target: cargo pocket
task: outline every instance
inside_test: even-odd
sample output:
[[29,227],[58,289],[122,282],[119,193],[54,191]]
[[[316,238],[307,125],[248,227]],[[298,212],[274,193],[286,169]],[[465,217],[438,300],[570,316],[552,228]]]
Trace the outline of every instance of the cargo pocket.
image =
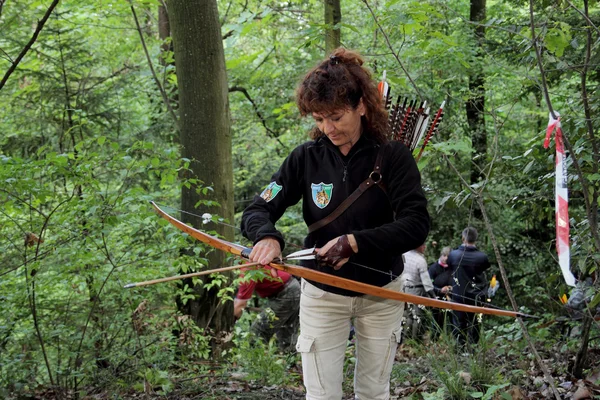
[[302,279],[301,286],[301,293],[307,297],[314,299],[318,299],[323,297],[324,296],[326,292],[319,288],[311,284],[304,279]]
[[325,393],[320,370],[320,363],[316,353],[314,344],[315,338],[301,334],[298,338],[296,346],[297,352],[301,353],[302,359],[302,367],[304,380],[304,384],[308,393],[324,395]]
[[393,331],[388,344],[388,348],[385,356],[383,366],[380,377],[379,376],[380,383],[386,383],[389,381],[398,345],[401,341],[402,337],[402,330],[401,326],[398,330]]

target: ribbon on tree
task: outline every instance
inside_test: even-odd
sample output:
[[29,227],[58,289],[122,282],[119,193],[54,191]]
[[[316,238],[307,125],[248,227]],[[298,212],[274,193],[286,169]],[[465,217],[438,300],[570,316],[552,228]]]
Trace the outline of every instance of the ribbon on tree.
[[568,206],[567,169],[563,138],[559,114],[555,112],[556,118],[550,113],[544,146],[547,150],[553,132],[556,131],[555,138],[556,155],[555,158],[555,185],[556,247],[560,266],[567,285],[575,287],[575,278],[570,269],[569,225]]

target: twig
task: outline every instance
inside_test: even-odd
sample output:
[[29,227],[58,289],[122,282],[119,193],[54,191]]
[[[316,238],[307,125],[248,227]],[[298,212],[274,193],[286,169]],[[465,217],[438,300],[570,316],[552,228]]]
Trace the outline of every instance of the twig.
[[[598,166],[600,163],[600,153],[594,131],[594,128],[592,122],[591,108],[589,103],[587,87],[587,74],[591,57],[592,38],[591,31],[588,29],[586,33],[586,47],[584,67],[581,73],[581,87],[583,107],[586,120],[586,125],[592,148],[592,157],[594,161],[592,164],[592,170],[594,174],[598,174]],[[597,233],[598,225],[598,216],[596,212],[589,214],[588,212],[588,217],[590,220],[590,230]],[[594,26],[587,16],[589,12],[588,5],[588,0],[584,0],[584,14],[582,14],[590,26]],[[598,204],[598,191],[594,190],[590,204]],[[596,242],[600,245],[600,240]]]
[[256,104],[249,94],[246,88],[238,86],[234,86],[229,88],[229,92],[241,92],[252,105],[254,109],[256,114],[270,137],[274,138],[283,148],[287,147],[281,142],[276,133],[267,126],[266,121]]
[[[35,42],[39,34],[43,28],[46,22],[57,5],[60,0],[54,0],[46,12],[42,19],[38,23],[35,31],[30,40],[26,45],[18,56],[12,64],[0,82],[0,91],[10,76],[15,70],[17,66]],[[0,9],[4,2],[3,0],[0,4]]]
[[[590,19],[587,14],[587,9],[586,12],[585,13],[578,9],[570,0],[566,0],[569,5],[574,9],[585,19],[588,24],[592,27],[600,34],[600,32],[599,28],[594,25],[594,24]],[[587,0],[585,3],[587,8]]]
[[145,41],[143,31],[139,23],[133,4],[130,0],[130,6],[140,38],[141,42],[143,48],[154,80],[160,92],[164,102],[176,125],[178,126],[178,119],[171,105],[168,97],[166,92],[160,82],[154,69],[151,57],[150,57]]
[[415,90],[421,101],[424,99],[419,89],[414,81],[410,75],[397,54],[394,50],[389,38],[383,28],[380,24],[368,2],[368,0],[363,0],[363,1],[369,10],[373,18],[379,29],[383,35],[390,50]]

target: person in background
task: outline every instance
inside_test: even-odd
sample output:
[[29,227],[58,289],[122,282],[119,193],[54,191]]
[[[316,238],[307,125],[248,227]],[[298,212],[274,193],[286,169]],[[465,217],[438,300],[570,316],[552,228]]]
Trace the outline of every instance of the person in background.
[[[486,254],[477,249],[475,244],[478,237],[477,229],[468,226],[462,233],[462,245],[450,252],[447,262],[453,273],[452,301],[470,305],[484,305],[488,286],[484,271],[491,266]],[[476,314],[458,311],[453,311],[453,329],[460,345],[464,345],[467,343],[474,344],[479,341],[481,325]]]
[[283,351],[293,351],[298,335],[299,329],[300,285],[297,279],[286,272],[266,267],[271,276],[258,281],[248,280],[242,281],[234,301],[234,316],[239,320],[248,302],[255,291],[259,297],[267,299],[266,309],[261,312],[251,327],[251,332],[268,343],[274,334],[277,338],[279,348]]
[[[435,297],[433,284],[428,273],[427,264],[424,254],[427,246],[423,244],[420,246],[404,254],[404,270],[401,277],[403,286],[403,290],[405,293],[423,296]],[[409,304],[405,313],[405,325],[403,329],[407,338],[421,341],[425,330],[424,311],[418,306],[414,304]]]
[[[430,265],[428,271],[430,277],[432,281],[436,298],[443,300],[450,300],[453,282],[452,277],[452,270],[448,267],[447,261],[451,248],[449,247],[442,248],[440,256],[438,260]],[[433,323],[431,334],[431,339],[436,341],[443,329],[445,329],[447,322],[448,311],[443,309],[435,308],[431,308]]]
[[[308,72],[297,88],[296,102],[302,116],[310,115],[316,125],[310,133],[311,140],[296,147],[286,159],[263,193],[255,198],[242,214],[242,233],[255,244],[249,257],[251,261],[267,264],[281,255],[284,244],[283,236],[274,226],[287,209],[302,200],[303,218],[309,229],[304,248],[318,248],[317,259],[303,261],[302,266],[329,274],[396,291],[401,289],[399,276],[403,270],[402,254],[425,242],[429,229],[429,216],[418,169],[411,153],[403,143],[387,140],[388,119],[384,104],[370,73],[363,65],[363,59],[358,53],[340,48]],[[301,283],[300,320],[300,335],[296,348],[301,355],[306,398],[310,400],[340,400],[343,396],[344,362],[351,322],[355,328],[356,342],[355,348],[354,395],[360,399],[388,399],[390,395],[390,376],[398,343],[401,338],[402,302],[365,295],[334,286],[303,279]],[[343,212],[333,213],[341,207]]]

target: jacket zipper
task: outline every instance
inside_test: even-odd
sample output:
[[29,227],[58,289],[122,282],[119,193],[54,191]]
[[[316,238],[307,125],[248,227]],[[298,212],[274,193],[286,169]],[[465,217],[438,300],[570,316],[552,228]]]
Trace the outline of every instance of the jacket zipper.
[[[357,152],[353,154],[347,162],[344,162],[340,155],[332,150],[330,149],[342,164],[343,166],[343,177],[342,182],[344,183],[346,180],[348,172],[348,167],[353,158],[362,151],[366,150],[368,148],[362,148],[357,151]],[[370,148],[372,147],[367,147]]]

